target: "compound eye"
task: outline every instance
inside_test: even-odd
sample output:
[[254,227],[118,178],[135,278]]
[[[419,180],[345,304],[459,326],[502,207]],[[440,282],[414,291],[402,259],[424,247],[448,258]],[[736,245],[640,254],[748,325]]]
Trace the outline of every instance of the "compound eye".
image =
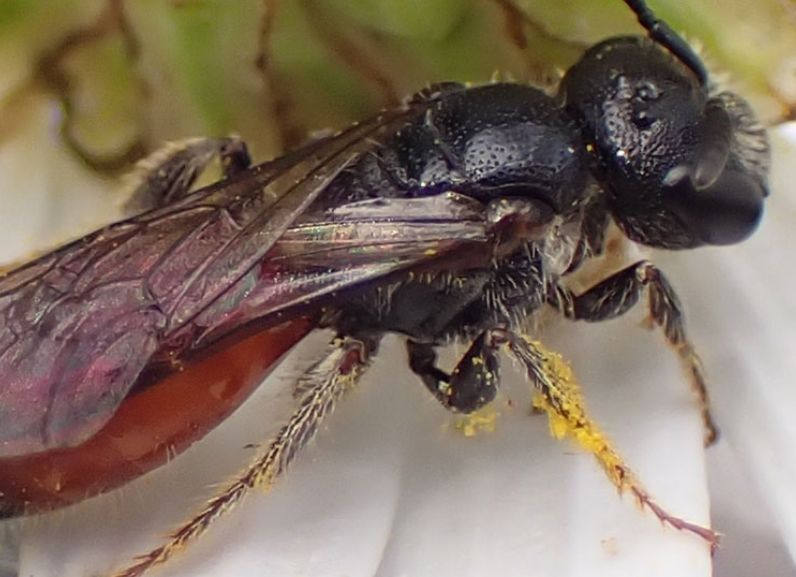
[[686,169],[679,167],[672,170],[672,174],[679,171],[682,177],[674,179],[671,172],[663,191],[663,197],[666,207],[682,220],[694,236],[706,243],[714,245],[725,245],[740,242],[749,236],[757,227],[763,213],[763,203],[766,192],[759,182],[743,171],[727,168],[707,187],[700,188],[695,184],[695,180]]

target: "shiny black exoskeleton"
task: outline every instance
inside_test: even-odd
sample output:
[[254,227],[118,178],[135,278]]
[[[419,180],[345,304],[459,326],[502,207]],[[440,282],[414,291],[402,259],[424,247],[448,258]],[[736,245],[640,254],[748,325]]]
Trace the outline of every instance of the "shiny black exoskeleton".
[[[514,200],[533,208],[535,234],[490,260],[454,271],[414,274],[372,290],[335,309],[327,322],[343,334],[364,338],[393,330],[409,336],[410,365],[444,406],[467,413],[489,402],[494,396],[498,365],[492,351],[505,340],[504,331],[547,302],[571,318],[597,322],[623,313],[633,305],[646,285],[654,292],[651,314],[675,347],[687,344],[677,297],[661,273],[651,263],[639,262],[576,296],[559,283],[587,257],[601,252],[606,227],[612,218],[630,239],[652,246],[673,249],[739,242],[756,228],[767,191],[768,143],[747,104],[735,94],[717,91],[709,82],[698,58],[674,34],[655,20],[650,27],[664,43],[643,37],[616,37],[593,47],[565,74],[555,98],[527,85],[496,84],[474,88],[445,83],[415,97],[430,100],[428,108],[404,128],[366,154],[332,184],[325,198],[328,207],[369,198],[419,197],[452,191],[494,206]],[[436,368],[433,347],[452,338],[474,340],[472,348],[450,376]]]
[[538,89],[517,84],[496,84],[470,88],[453,82],[433,87],[415,96],[416,101],[428,101],[429,106],[414,120],[373,150],[363,155],[352,167],[331,183],[323,198],[325,205],[334,206],[370,198],[409,198],[435,195],[452,190],[485,203],[495,199],[515,196],[532,198],[543,203],[556,213],[566,212],[583,199],[588,177],[588,165],[585,148],[574,119],[551,98]]

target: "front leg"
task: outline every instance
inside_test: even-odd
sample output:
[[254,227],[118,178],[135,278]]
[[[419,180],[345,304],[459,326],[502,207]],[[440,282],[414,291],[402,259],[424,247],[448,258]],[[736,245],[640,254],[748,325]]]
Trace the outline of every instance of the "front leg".
[[481,408],[490,403],[495,398],[499,379],[499,366],[497,355],[500,346],[506,342],[504,336],[505,331],[498,329],[491,329],[483,332],[477,337],[450,375],[436,367],[436,354],[432,345],[409,340],[407,344],[410,368],[418,375],[429,390],[444,407],[454,412],[468,414]]
[[557,285],[549,301],[568,318],[593,322],[612,319],[625,313],[636,304],[644,289],[648,289],[649,299],[648,304],[650,321],[661,327],[668,342],[674,347],[689,375],[692,386],[698,397],[706,434],[705,444],[712,444],[717,439],[717,429],[710,412],[706,382],[700,360],[685,332],[683,311],[674,289],[660,270],[648,261],[642,260],[610,276],[579,295]]

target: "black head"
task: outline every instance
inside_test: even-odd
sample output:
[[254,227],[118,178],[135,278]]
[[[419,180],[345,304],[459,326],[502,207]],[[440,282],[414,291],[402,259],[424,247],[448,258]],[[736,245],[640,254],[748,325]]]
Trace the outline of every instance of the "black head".
[[675,51],[676,56],[657,41],[646,37],[618,37],[609,39],[593,47],[568,71],[561,84],[560,95],[566,107],[577,119],[593,158],[593,172],[607,194],[614,219],[631,239],[652,246],[668,248],[685,248],[708,244],[728,244],[741,241],[754,231],[760,219],[767,190],[769,151],[765,132],[759,127],[746,101],[731,93],[713,93],[708,86],[704,69],[693,52],[688,59]]

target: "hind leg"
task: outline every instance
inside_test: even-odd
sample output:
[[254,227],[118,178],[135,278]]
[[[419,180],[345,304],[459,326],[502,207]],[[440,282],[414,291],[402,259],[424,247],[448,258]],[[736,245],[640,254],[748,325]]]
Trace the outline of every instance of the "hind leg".
[[207,502],[197,514],[175,530],[160,546],[136,558],[134,564],[115,574],[115,577],[139,577],[156,565],[162,564],[208,530],[213,522],[239,504],[252,488],[268,492],[276,481],[287,469],[294,459],[313,437],[326,417],[330,414],[343,393],[356,385],[367,366],[371,352],[375,350],[376,342],[367,343],[349,338],[336,339],[326,356],[314,364],[302,377],[296,389],[297,407],[269,444],[264,445],[248,466],[243,470],[224,488]]

